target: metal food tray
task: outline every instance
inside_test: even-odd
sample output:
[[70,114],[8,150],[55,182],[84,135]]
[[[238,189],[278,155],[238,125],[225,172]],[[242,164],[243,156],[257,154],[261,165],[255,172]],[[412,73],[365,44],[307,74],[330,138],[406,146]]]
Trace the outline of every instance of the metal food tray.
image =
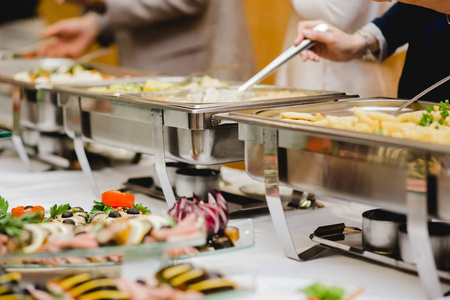
[[[325,115],[344,116],[353,115],[353,107],[389,113],[393,112],[408,100],[381,98],[340,100],[332,103],[324,103],[269,109],[256,109],[216,115],[217,121],[231,121],[239,123],[239,138],[245,142],[245,160],[247,173],[256,180],[265,182],[268,206],[279,238],[285,253],[289,258],[300,260],[284,214],[279,192],[279,184],[296,189],[353,201],[357,201],[407,214],[408,235],[413,251],[419,275],[428,297],[432,299],[442,296],[438,273],[434,261],[428,231],[427,222],[430,216],[450,222],[450,202],[448,198],[450,191],[449,169],[450,147],[442,145],[320,126],[282,119],[279,113],[286,112],[321,113]],[[403,112],[422,110],[435,103],[425,102],[415,102]]]
[[[167,201],[170,207],[176,202],[165,168],[165,159],[171,159],[193,164],[206,165],[213,165],[244,160],[244,144],[238,140],[237,124],[215,124],[212,119],[213,115],[221,112],[260,107],[272,107],[295,103],[308,103],[322,101],[330,101],[342,98],[354,96],[338,92],[314,91],[307,91],[311,96],[253,101],[245,101],[229,103],[199,103],[169,102],[151,99],[164,95],[181,95],[189,91],[177,91],[146,93],[139,95],[120,94],[114,95],[107,95],[73,87],[64,86],[52,87],[60,96],[60,104],[63,108],[65,132],[75,140],[75,149],[79,159],[85,156],[81,150],[82,141],[97,142],[155,156],[155,166]],[[97,193],[91,171],[86,172],[96,195]],[[84,169],[89,169],[87,162]]]

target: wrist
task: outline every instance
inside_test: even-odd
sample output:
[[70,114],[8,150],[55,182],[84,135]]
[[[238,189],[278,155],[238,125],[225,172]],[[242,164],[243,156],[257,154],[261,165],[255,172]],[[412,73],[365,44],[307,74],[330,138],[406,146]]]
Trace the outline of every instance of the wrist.
[[[379,50],[378,42],[377,39],[368,31],[359,29],[353,34],[358,37],[360,41],[357,48],[357,58],[361,58],[364,60],[373,61],[377,60],[376,59],[374,54]],[[362,41],[362,46],[361,44]]]

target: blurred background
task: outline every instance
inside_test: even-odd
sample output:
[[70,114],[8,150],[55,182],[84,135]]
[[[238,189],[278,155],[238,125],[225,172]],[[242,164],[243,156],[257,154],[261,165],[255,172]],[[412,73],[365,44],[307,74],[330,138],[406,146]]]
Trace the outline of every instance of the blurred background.
[[[247,16],[247,20],[250,31],[257,69],[261,69],[277,56],[281,53],[284,37],[288,23],[291,8],[287,1],[260,0],[256,1],[250,0],[244,0],[245,8]],[[52,0],[42,0],[40,4],[38,12],[49,24],[53,23],[61,19],[77,16],[83,12],[80,6],[68,3],[59,4]],[[116,48],[112,45],[110,54],[106,55],[94,60],[98,62],[117,65],[118,61]],[[262,82],[270,85],[274,83],[274,73]],[[99,48],[98,44],[91,47],[90,51],[94,51]]]

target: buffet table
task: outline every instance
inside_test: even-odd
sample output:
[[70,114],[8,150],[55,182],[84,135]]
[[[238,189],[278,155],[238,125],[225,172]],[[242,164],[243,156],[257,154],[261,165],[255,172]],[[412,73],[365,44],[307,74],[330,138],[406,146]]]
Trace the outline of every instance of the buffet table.
[[[219,271],[227,276],[242,275],[249,277],[253,283],[253,292],[237,297],[241,299],[273,299],[278,296],[282,299],[307,299],[298,289],[317,281],[327,284],[342,286],[349,290],[364,288],[364,293],[354,299],[426,299],[418,276],[347,255],[335,250],[330,250],[320,258],[305,262],[294,261],[285,256],[277,238],[270,216],[265,210],[253,214],[245,213],[231,218],[252,218],[254,226],[255,243],[253,247],[237,251],[192,258],[191,261],[197,266]],[[32,160],[35,172],[28,172],[14,151],[6,150],[0,154],[0,195],[10,202],[10,207],[27,204],[40,205],[47,208],[56,203],[68,203],[87,208],[91,207],[94,199],[88,182],[81,171],[50,171],[47,165]],[[319,199],[326,207],[316,210],[296,210],[286,212],[286,216],[293,233],[293,238],[299,250],[304,250],[316,244],[307,237],[319,226],[344,222],[348,226],[361,227],[361,213],[371,207],[335,199]],[[152,175],[153,157],[146,157],[137,165],[119,164],[93,172],[100,190],[119,189],[128,178]],[[222,167],[222,177],[234,187],[256,183],[243,171]],[[136,194],[136,201],[148,206],[154,213],[163,213],[168,210],[166,202],[154,199],[142,194]],[[2,146],[8,146],[9,141],[2,141]],[[444,290],[448,290],[450,286],[444,286]]]

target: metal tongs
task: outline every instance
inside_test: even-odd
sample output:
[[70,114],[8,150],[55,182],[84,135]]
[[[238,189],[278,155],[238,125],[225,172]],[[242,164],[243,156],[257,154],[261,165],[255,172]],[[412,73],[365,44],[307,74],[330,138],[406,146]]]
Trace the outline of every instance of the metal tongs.
[[[239,92],[243,92],[255,85],[268,76],[273,72],[280,66],[301,52],[310,48],[314,46],[316,42],[308,39],[304,39],[300,44],[296,46],[292,46],[285,51],[280,55],[259,72],[239,87],[238,90]],[[329,25],[322,23],[315,26],[313,30],[324,32],[329,30]]]

